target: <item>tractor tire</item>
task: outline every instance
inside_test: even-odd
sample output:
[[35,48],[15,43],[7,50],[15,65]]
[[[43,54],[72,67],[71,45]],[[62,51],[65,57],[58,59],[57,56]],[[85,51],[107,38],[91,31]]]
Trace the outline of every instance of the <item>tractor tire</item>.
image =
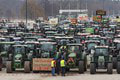
[[39,71],[31,71],[34,73],[39,73]]
[[70,68],[66,68],[66,72],[69,72],[70,70]]
[[113,69],[116,69],[117,67],[117,57],[113,57]]
[[90,63],[90,74],[95,74],[96,72],[96,67],[95,63]]
[[9,54],[8,60],[12,60],[12,54]]
[[6,72],[8,73],[12,73],[12,61],[7,61],[6,64]]
[[117,62],[117,73],[120,74],[120,62]]
[[108,63],[107,68],[107,72],[108,74],[112,74],[113,72],[113,64],[112,63]]
[[84,61],[79,61],[79,74],[85,73],[84,72]]
[[84,62],[84,71],[87,71],[87,57]]
[[30,68],[31,70],[30,65],[30,61],[25,61],[24,64],[24,72],[26,73],[30,73]]

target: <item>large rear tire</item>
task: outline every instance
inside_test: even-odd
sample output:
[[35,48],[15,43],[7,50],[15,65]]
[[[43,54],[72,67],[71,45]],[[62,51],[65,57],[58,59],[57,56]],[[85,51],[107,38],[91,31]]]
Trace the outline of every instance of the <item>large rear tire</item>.
[[87,58],[85,58],[84,65],[84,71],[87,71]]
[[90,63],[90,74],[95,74],[96,72],[96,64],[94,63]]
[[117,67],[117,57],[113,57],[113,68],[116,69]]
[[6,64],[6,72],[8,73],[12,73],[12,61],[7,61]]
[[112,63],[108,63],[107,68],[107,72],[108,74],[112,74],[113,72],[113,64]]
[[120,74],[120,62],[117,62],[117,73]]
[[80,74],[84,73],[84,61],[79,61],[79,72]]
[[24,72],[26,73],[30,73],[30,61],[25,61],[24,64]]

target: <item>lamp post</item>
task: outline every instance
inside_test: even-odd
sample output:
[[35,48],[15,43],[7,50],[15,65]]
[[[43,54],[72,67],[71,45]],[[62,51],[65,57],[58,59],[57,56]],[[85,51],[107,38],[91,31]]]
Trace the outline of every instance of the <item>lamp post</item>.
[[27,14],[28,9],[27,11],[28,6],[27,2],[28,4],[27,0],[26,1],[26,26],[24,27],[25,33],[26,31],[28,20],[27,21],[28,16],[28,12]]
[[105,1],[106,0],[103,0],[103,11],[105,7],[105,5],[104,7]]
[[26,27],[28,22],[27,20],[28,16],[27,11],[28,6],[27,2],[28,4],[27,0],[26,1]]

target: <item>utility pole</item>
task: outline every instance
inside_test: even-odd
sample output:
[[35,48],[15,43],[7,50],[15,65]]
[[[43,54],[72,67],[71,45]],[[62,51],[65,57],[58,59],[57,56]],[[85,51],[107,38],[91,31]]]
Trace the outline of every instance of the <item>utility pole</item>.
[[27,2],[28,4],[27,0],[26,1],[26,27],[28,22],[27,20],[28,16],[27,13],[27,9],[28,5]]
[[27,0],[26,1],[26,27],[25,25],[24,29],[26,33],[26,29],[28,24],[28,12],[27,14],[28,8],[28,4]]
[[[69,10],[70,12],[71,7],[70,0],[69,3]],[[69,12],[69,17],[71,13]]]
[[104,8],[105,1],[103,0],[103,11],[105,7]]
[[86,0],[86,11],[88,8],[88,0]]

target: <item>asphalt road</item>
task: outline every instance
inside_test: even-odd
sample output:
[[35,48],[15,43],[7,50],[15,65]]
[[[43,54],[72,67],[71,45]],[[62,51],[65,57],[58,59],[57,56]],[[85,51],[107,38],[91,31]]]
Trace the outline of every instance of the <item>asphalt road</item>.
[[78,74],[78,72],[76,71],[72,71],[68,73],[67,73],[65,77],[59,76],[61,75],[53,77],[52,77],[50,72],[46,72],[42,73],[44,72],[36,73],[27,73],[29,74],[24,73],[21,71],[16,72],[12,73],[9,74],[5,72],[5,69],[3,69],[0,73],[0,80],[120,80],[120,74],[117,74],[115,70],[114,69],[114,73],[112,74],[107,74],[104,70],[100,71],[98,71],[98,73],[94,75],[89,74],[89,70],[83,74]]

